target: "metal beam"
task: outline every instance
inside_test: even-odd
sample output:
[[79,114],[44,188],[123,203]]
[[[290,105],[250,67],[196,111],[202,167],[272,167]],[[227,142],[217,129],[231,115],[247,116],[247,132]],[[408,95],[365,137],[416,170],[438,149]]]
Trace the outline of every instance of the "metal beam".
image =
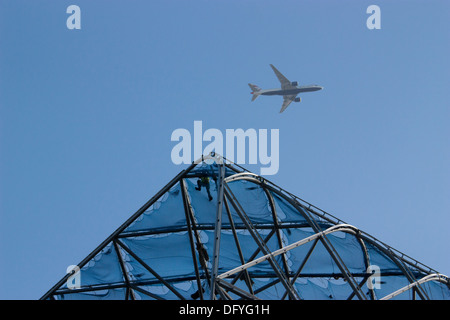
[[156,300],[166,300],[161,297],[148,291],[141,288],[137,286],[131,285],[131,287],[132,289],[148,296]]
[[213,256],[211,276],[211,283],[210,287],[211,289],[210,300],[216,300],[215,291],[216,278],[218,271],[219,260],[220,244],[221,233],[222,223],[222,212],[224,196],[224,189],[225,167],[223,164],[219,164],[218,189],[217,203],[216,214],[215,226],[214,237],[214,243]]
[[[276,208],[273,197],[267,189],[265,189],[263,185],[260,185],[261,187],[264,191],[268,199],[270,207],[271,208],[274,227],[276,234],[279,248],[283,248],[282,236],[279,225],[277,213]],[[289,281],[289,271],[286,254],[282,254],[282,260],[283,266],[286,276],[286,277]]]
[[442,282],[448,285],[450,285],[450,281],[448,277],[442,274],[430,274],[426,276],[417,281],[399,289],[393,293],[389,294],[379,300],[387,300],[391,299],[396,296],[413,288],[417,289],[420,285],[429,281],[437,281]]
[[[301,264],[298,269],[291,281],[291,282],[293,286],[295,282],[299,276],[305,265],[315,248],[319,240],[318,237],[313,243],[307,253]],[[281,299],[282,300],[284,300],[287,294],[287,292],[285,292]]]
[[[236,211],[241,219],[244,223],[257,244],[260,248],[263,254],[270,254],[270,251],[262,240],[259,235],[255,230],[250,220],[240,205],[236,198],[227,184],[225,182],[225,194]],[[289,292],[290,297],[294,299],[298,299],[298,296],[294,289],[286,278],[280,267],[277,263],[275,259],[269,258],[268,261],[278,276],[279,276],[282,283]]]
[[128,300],[128,296],[131,294],[132,301],[133,300],[135,300],[135,297],[133,291],[130,287],[130,280],[127,271],[125,267],[125,264],[121,255],[120,250],[118,246],[116,241],[113,241],[113,243],[116,253],[118,257],[119,262],[122,272],[123,276],[125,280],[127,290],[126,293],[126,300]]
[[[192,230],[194,234],[196,246],[195,247],[198,253],[198,258],[208,281],[208,286],[210,286],[210,275],[206,263],[208,257],[204,255],[208,255],[200,239],[200,236],[198,230],[200,230],[199,226],[196,224],[194,215],[188,194],[187,188],[185,183],[184,186],[184,191],[186,195],[185,200],[186,200],[187,208],[188,218],[190,222]],[[203,297],[203,291],[201,296]]]
[[[280,280],[281,279],[277,278],[276,279],[261,287],[255,290],[255,294],[257,294],[264,291],[265,290],[280,282]],[[285,291],[286,293],[287,296],[287,291]]]
[[[378,241],[374,241],[371,237],[364,233],[360,231],[359,235],[362,240],[366,241],[381,251],[389,257],[392,261],[401,271],[410,283],[414,283],[416,281],[414,276],[411,271],[409,271],[405,261],[400,257],[399,257],[393,252],[389,246],[383,247]],[[417,292],[421,298],[421,299],[425,300],[426,299],[422,291],[417,290]]]
[[162,283],[179,298],[182,300],[185,300],[185,298],[168,282],[157,273],[149,266],[139,257],[133,252],[124,244],[119,240],[117,240],[117,243],[131,256],[154,276]]
[[217,283],[223,288],[234,293],[239,296],[246,299],[255,300],[260,300],[259,298],[254,295],[249,293],[234,285],[226,281],[219,279],[217,279]]
[[[188,231],[187,226],[183,225],[178,225],[178,226],[149,229],[143,231],[129,232],[119,234],[116,238],[141,237],[139,236],[156,235],[161,234],[183,232]],[[311,228],[309,224],[302,222],[300,223],[294,223],[282,224],[282,223],[278,225],[279,229],[309,228]],[[196,224],[195,226],[196,230],[201,230],[214,231],[215,224],[207,223],[205,224]],[[252,223],[255,229],[272,229],[274,228],[273,224],[263,223]],[[242,223],[234,223],[234,228],[237,230],[247,230],[246,226]],[[232,226],[228,224],[222,224],[222,230],[232,230]],[[327,227],[330,225],[326,225]]]
[[[246,269],[236,274],[236,275],[232,281],[231,282],[232,284],[236,283],[239,278],[240,280],[241,274],[247,272],[248,274],[248,270]],[[248,261],[252,261],[258,254],[261,250],[260,247],[257,247],[255,251],[253,253],[249,258]],[[273,228],[270,233],[263,239],[264,243],[267,243],[271,238],[275,232],[275,231]],[[241,263],[245,265],[245,261]],[[250,272],[249,275],[250,277]]]
[[190,205],[189,200],[187,195],[187,191],[184,179],[180,179],[180,184],[183,200],[183,204],[185,215],[186,223],[188,230],[191,252],[194,268],[198,290],[200,299],[203,300],[203,289],[201,283],[200,276],[198,268],[197,259],[195,252],[195,247],[193,239],[191,222],[189,217]]
[[298,241],[291,244],[280,249],[267,253],[263,256],[238,267],[223,273],[218,276],[219,279],[223,279],[231,275],[243,270],[247,269],[251,267],[267,260],[270,260],[279,255],[305,244],[314,240],[319,239],[331,233],[344,230],[354,232],[354,227],[347,224],[337,225],[329,228],[324,231],[320,232]]
[[[358,285],[359,288],[362,288],[363,286],[369,278],[370,278],[371,274],[368,274],[364,276],[362,280]],[[346,300],[352,300],[355,295],[355,292],[353,291]],[[369,288],[370,291],[368,292],[371,292],[371,296],[372,300],[375,300],[375,295],[373,293],[373,288]]]
[[[267,184],[265,184],[265,180],[255,174],[251,173],[239,173],[226,178],[227,182],[241,179],[251,181],[259,185],[264,183],[265,187],[281,196],[297,209],[303,216],[313,229],[316,233],[322,232],[314,219],[309,216],[308,211],[298,207],[303,206],[294,199],[287,197],[280,191]],[[355,280],[352,275],[349,271],[337,252],[329,241],[326,237],[321,237],[320,240],[330,255],[337,265],[341,272],[357,295],[360,300],[365,300],[367,299],[363,293],[361,293]]]
[[399,263],[404,266],[404,272],[406,277],[410,282],[412,284],[416,283],[417,284],[413,287],[416,289],[416,293],[419,295],[422,300],[429,300],[429,298],[426,293],[421,287],[421,283],[417,281],[417,280],[411,272],[408,267],[404,265],[404,262],[400,260]]
[[[233,236],[238,253],[241,264],[245,264],[245,260],[242,251],[240,244],[234,224],[233,218],[232,218],[227,199],[224,196],[224,203],[227,214],[230,224]],[[253,294],[252,281],[247,270],[245,270],[244,275],[244,277],[245,281],[250,293]]]

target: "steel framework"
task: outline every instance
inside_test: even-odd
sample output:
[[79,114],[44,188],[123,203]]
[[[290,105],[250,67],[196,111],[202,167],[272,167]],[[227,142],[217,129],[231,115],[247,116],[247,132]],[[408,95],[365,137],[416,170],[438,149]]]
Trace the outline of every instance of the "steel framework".
[[[365,300],[390,299],[450,299],[450,282],[449,278],[385,244],[366,233],[284,190],[261,176],[256,175],[218,155],[210,154],[194,162],[174,178],[84,259],[78,264],[79,270],[67,274],[40,299],[212,299],[354,299]],[[214,203],[202,206],[193,203],[201,194],[192,191],[192,180],[207,176],[211,178],[216,190]],[[159,206],[170,206],[162,200],[172,192],[174,201],[173,208],[182,208],[182,219],[171,223],[172,216],[167,215],[169,222],[152,224],[152,211]],[[182,235],[182,241],[167,244],[166,253],[152,256],[152,249],[131,245],[137,243],[150,243],[159,237]],[[255,207],[261,204],[268,204],[260,210],[270,214],[270,218],[254,215]],[[68,282],[78,274],[81,278],[81,286],[69,287]],[[184,272],[165,272],[172,264]],[[144,228],[131,228],[142,221],[149,221]],[[379,264],[377,278],[371,268],[374,264]],[[187,248],[182,257],[177,252],[183,245]],[[258,204],[248,205],[256,193]],[[212,235],[212,241],[205,241],[205,234]],[[379,280],[380,289],[372,280]],[[200,215],[213,218],[204,220]],[[236,185],[246,187],[236,189]],[[90,281],[82,282],[87,277]]]

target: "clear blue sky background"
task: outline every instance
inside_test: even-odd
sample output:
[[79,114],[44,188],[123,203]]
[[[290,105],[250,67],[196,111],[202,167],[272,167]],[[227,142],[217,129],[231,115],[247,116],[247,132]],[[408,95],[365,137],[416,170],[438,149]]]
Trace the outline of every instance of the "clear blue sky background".
[[[450,1],[278,1],[273,0],[215,1],[16,1],[0,1],[0,299],[38,299],[64,275],[68,265],[77,264],[185,166],[171,163],[170,152],[175,143],[170,141],[171,132],[180,127],[193,132],[193,120],[202,120],[204,129],[280,129],[280,168],[278,174],[267,177],[277,184],[444,274],[450,275],[450,147],[450,29]],[[271,62],[291,80],[304,84],[316,83],[326,87],[323,91],[303,94],[301,103],[293,103],[283,114],[279,114],[282,98],[262,96],[252,103],[248,81],[267,89],[280,85],[269,66]],[[81,30],[68,30],[66,9],[71,3],[81,7]],[[368,30],[366,9],[372,3],[381,7],[381,30]],[[257,174],[259,166],[246,166]]]

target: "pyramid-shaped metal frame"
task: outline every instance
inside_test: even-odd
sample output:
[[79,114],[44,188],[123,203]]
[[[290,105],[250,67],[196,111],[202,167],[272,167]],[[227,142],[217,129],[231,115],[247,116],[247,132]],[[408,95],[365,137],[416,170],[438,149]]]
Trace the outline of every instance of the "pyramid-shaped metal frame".
[[[448,299],[450,295],[450,283],[449,278],[385,244],[366,233],[286,191],[264,178],[250,172],[218,155],[210,154],[199,159],[183,170],[84,259],[78,265],[79,269],[67,274],[40,299],[198,299],[202,300],[231,299],[356,299],[362,300],[393,299]],[[215,187],[214,202],[209,199],[208,210],[195,210],[193,202],[198,195],[192,192],[192,179],[200,179],[205,176],[212,179],[211,186]],[[172,214],[161,215],[161,221],[153,226],[151,211],[161,206],[183,211],[182,221],[171,222]],[[387,265],[378,269],[379,283],[390,283],[382,290],[377,290],[372,267],[374,263]],[[252,199],[263,205],[266,216],[261,219]],[[75,287],[67,285],[78,273],[81,277],[81,284]],[[208,224],[200,220],[200,214],[209,216]],[[204,241],[205,232],[209,234],[208,250]],[[173,203],[163,202],[163,198],[172,196]],[[145,227],[132,228],[143,220]],[[170,236],[172,241],[164,242],[163,236]],[[182,259],[177,252],[186,248]],[[152,255],[152,250],[166,253]],[[246,188],[232,190],[241,184]],[[286,213],[293,218],[287,220]]]

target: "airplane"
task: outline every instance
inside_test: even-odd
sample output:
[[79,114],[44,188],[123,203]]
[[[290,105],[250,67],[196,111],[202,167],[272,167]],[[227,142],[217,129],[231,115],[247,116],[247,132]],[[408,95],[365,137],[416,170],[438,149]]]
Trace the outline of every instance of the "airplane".
[[263,95],[279,95],[283,96],[283,103],[280,112],[281,113],[289,106],[292,101],[300,102],[301,98],[296,96],[300,93],[305,92],[311,92],[321,90],[324,88],[322,86],[316,85],[298,86],[298,82],[291,82],[280,72],[271,64],[270,65],[281,84],[281,89],[261,89],[256,85],[252,84],[248,84],[252,91],[251,93],[253,96],[251,101],[254,101],[258,96]]

